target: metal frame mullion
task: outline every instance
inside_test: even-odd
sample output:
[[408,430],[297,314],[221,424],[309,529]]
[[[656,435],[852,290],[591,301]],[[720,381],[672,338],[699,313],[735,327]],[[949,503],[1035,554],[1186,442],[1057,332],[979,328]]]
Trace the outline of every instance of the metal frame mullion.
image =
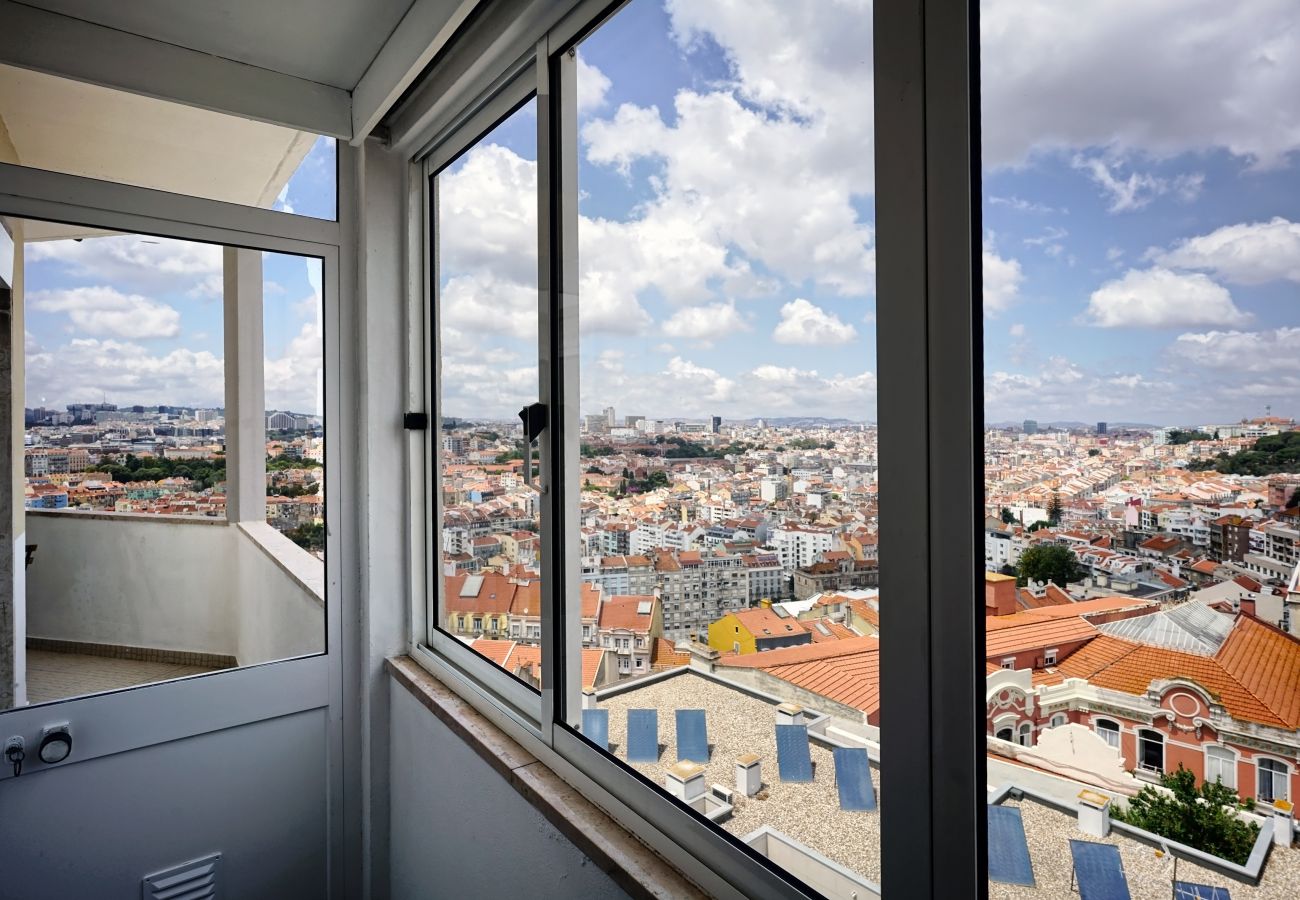
[[908,806],[882,806],[882,892],[891,897],[986,896],[985,760],[979,700],[984,633],[976,589],[982,562],[975,553],[982,503],[976,492],[981,481],[977,432],[982,416],[979,298],[978,5],[970,0],[902,0],[874,7],[875,56],[877,268],[880,453],[881,590],[891,601],[882,605],[882,755],[888,759],[885,781],[889,795],[909,797]]

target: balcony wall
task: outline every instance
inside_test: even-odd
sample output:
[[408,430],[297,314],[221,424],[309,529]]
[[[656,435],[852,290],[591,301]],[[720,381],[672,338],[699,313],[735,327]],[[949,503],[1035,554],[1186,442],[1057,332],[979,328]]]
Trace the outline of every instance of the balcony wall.
[[319,652],[324,648],[323,565],[264,523],[233,525],[223,520],[108,513],[27,511],[27,541],[39,547],[27,575],[28,636],[38,638],[229,655],[244,665]]

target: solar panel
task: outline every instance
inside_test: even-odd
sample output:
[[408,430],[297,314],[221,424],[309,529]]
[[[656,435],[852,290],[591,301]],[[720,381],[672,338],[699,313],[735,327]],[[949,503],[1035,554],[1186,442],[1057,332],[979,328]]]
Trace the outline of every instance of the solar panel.
[[1175,882],[1174,895],[1175,900],[1231,900],[1229,890],[1226,888],[1179,881]]
[[833,751],[836,781],[841,809],[856,811],[874,811],[876,807],[876,799],[870,775],[869,757],[866,748],[845,748],[835,747]]
[[629,709],[627,725],[628,739],[626,754],[628,761],[645,762],[657,762],[659,757],[657,709]]
[[581,730],[584,736],[602,749],[608,750],[608,709],[583,709],[582,714],[582,725]]
[[1078,885],[1081,900],[1131,900],[1118,848],[1114,845],[1070,839],[1070,845],[1074,872]]
[[1035,886],[1035,882],[1020,809],[1015,807],[990,805],[988,809],[988,870],[990,880],[1002,883]]
[[704,709],[680,709],[675,711],[676,738],[678,759],[707,764],[709,760],[705,713]]
[[799,782],[813,782],[813,776],[806,725],[776,724],[776,731],[779,776],[782,781]]

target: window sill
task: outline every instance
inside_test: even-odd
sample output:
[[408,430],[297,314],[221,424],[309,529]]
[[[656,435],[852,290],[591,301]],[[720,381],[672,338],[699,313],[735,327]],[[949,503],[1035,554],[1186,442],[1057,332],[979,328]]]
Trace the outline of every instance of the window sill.
[[685,898],[705,896],[699,888],[561,778],[410,657],[389,657],[387,667],[394,679],[474,751],[569,840],[634,898]]

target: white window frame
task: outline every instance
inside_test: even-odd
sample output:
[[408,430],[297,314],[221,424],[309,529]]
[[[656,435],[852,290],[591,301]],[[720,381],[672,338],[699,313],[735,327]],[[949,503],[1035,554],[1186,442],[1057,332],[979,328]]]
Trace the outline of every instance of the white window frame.
[[1049,727],[1059,727],[1063,725],[1068,724],[1069,720],[1067,715],[1063,713],[1057,713],[1052,716],[1050,720]]
[[1205,746],[1205,782],[1214,783],[1216,776],[1224,786],[1236,790],[1237,786],[1237,776],[1236,772],[1239,753],[1231,748],[1223,745],[1214,744]]
[[[976,545],[983,537],[978,441],[982,415],[978,155],[971,113],[978,110],[977,6],[955,0],[900,0],[874,8],[876,129],[891,138],[877,143],[878,327],[889,338],[878,342],[880,455],[893,474],[881,492],[883,542],[925,550],[920,566],[881,572],[881,589],[916,600],[881,612],[895,652],[882,655],[882,703],[902,717],[895,733],[891,789],[912,798],[907,816],[885,814],[883,890],[892,896],[941,897],[955,882],[986,885],[985,738],[980,718],[984,648],[983,612],[965,601],[981,568]],[[539,441],[542,479],[541,521],[543,657],[560,663],[543,667],[540,697],[451,637],[429,628],[442,582],[437,540],[441,498],[429,434],[413,434],[409,443],[412,657],[711,893],[723,896],[813,896],[788,874],[742,851],[734,838],[676,805],[577,735],[580,666],[562,664],[580,654],[579,602],[580,556],[558,548],[582,546],[573,516],[579,486],[576,353],[544,353],[541,399],[551,408],[551,425]],[[464,151],[533,91],[537,92],[540,316],[539,346],[576,347],[576,232],[576,142],[553,141],[552,135],[574,133],[577,64],[568,47],[614,9],[608,0],[565,0],[557,13],[553,4],[534,4],[510,32],[541,35],[530,56],[527,44],[497,45],[494,32],[471,33],[465,41],[481,54],[470,72],[443,76],[436,66],[388,123],[390,152],[410,154],[407,205],[408,310],[412,331],[408,402],[439,421],[431,379],[439,356],[430,311],[430,270],[422,265],[431,243],[429,175]],[[940,839],[928,825],[943,820],[962,840]],[[945,497],[942,509],[914,501],[917,496]]]
[[[1118,749],[1122,747],[1121,737],[1123,729],[1121,724],[1115,720],[1104,718],[1098,718],[1093,720],[1093,730],[1106,741],[1108,745]],[[1112,729],[1107,727],[1103,727],[1102,722],[1115,725],[1116,727]]]
[[1001,660],[1000,665],[1002,669],[1015,671],[1016,657],[1006,657]]
[[1035,730],[1032,722],[1023,722],[1017,727],[1016,736],[1016,742],[1022,746],[1029,747],[1034,746],[1035,740]]
[[[1277,800],[1289,801],[1290,788],[1291,766],[1283,760],[1266,756],[1256,756],[1254,760],[1256,767],[1256,775],[1255,794],[1257,801],[1271,805]],[[1272,787],[1276,787],[1280,781],[1282,788],[1280,794],[1275,789],[1269,792],[1273,795],[1266,798],[1262,789],[1266,771]],[[1272,767],[1266,768],[1265,763],[1271,764]]]
[[1044,666],[1052,666],[1057,664],[1057,660],[1059,651],[1058,647],[1045,650],[1044,661]]

